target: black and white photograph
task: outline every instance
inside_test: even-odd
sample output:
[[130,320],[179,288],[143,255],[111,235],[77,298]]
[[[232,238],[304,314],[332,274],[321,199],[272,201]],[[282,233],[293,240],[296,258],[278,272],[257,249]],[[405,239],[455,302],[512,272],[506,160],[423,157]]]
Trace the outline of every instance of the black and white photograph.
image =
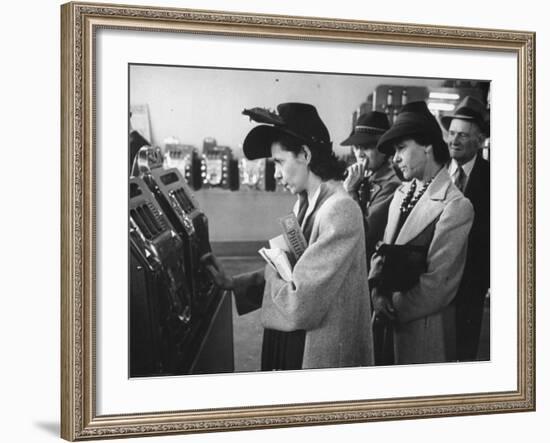
[[536,389],[535,302],[535,32],[487,13],[473,16],[433,4],[433,14],[416,14],[417,4],[385,14],[388,5],[368,6],[323,4],[288,10],[277,2],[224,11],[208,1],[203,10],[183,5],[116,5],[73,2],[61,6],[61,37],[60,287],[61,437],[70,440],[248,431],[263,434],[307,431],[306,427],[334,428],[368,426],[367,437],[378,441],[402,430],[406,436],[419,420],[440,428],[437,439],[463,440],[475,432],[463,420],[479,421],[475,435],[493,434],[499,413],[535,412]]
[[491,361],[490,235],[491,81],[475,79],[381,76],[340,72],[306,72],[131,63],[128,67],[128,296],[129,378],[425,364],[458,364]]

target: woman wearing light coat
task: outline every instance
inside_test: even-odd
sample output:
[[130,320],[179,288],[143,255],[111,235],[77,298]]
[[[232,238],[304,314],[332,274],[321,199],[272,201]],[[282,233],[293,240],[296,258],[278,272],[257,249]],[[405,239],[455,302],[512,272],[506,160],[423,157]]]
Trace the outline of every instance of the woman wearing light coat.
[[255,309],[261,309],[261,319],[264,330],[262,361],[262,370],[340,367],[369,365],[373,363],[372,348],[372,334],[368,326],[371,314],[366,268],[365,241],[361,210],[344,189],[341,181],[345,167],[334,155],[328,132],[313,106],[299,103],[286,103],[278,106],[278,115],[255,109],[244,112],[263,124],[252,129],[244,141],[243,150],[248,159],[271,157],[275,163],[275,178],[292,193],[299,197],[294,209],[307,243],[305,251],[294,265],[291,281],[285,281],[269,266],[255,272],[234,277],[227,276],[213,255],[205,261],[214,280],[223,288],[233,290],[240,315]]
[[[442,137],[441,129],[423,101],[407,104],[398,116],[392,128],[381,137],[377,148],[382,152],[393,153],[393,162],[400,170],[406,182],[396,190],[390,205],[384,239],[385,243],[399,245],[414,245],[424,247],[426,251],[425,270],[419,275],[416,284],[406,290],[384,293],[375,288],[372,294],[374,311],[392,321],[394,363],[399,364],[441,362],[455,360],[454,340],[455,328],[452,302],[458,289],[465,263],[468,236],[473,220],[473,207],[453,183],[445,166],[449,158],[448,149]],[[375,253],[371,262],[371,278],[379,273],[384,260]]]

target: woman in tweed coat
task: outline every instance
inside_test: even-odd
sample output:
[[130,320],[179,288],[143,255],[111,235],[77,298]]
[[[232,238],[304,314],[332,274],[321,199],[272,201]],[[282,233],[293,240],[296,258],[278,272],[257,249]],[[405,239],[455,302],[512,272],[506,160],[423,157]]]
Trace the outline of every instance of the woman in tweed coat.
[[278,106],[278,114],[263,114],[259,118],[257,109],[244,112],[267,125],[260,125],[251,130],[244,142],[243,150],[249,160],[271,156],[276,164],[275,178],[291,192],[299,197],[294,209],[309,246],[295,264],[290,282],[285,281],[270,267],[251,273],[233,277],[227,276],[215,258],[211,256],[205,262],[214,279],[220,286],[234,291],[239,314],[260,308],[264,334],[262,361],[262,370],[338,367],[372,365],[372,339],[369,326],[370,307],[365,258],[365,244],[361,210],[343,188],[341,181],[345,167],[338,162],[333,152],[328,132],[313,106],[299,103],[286,103]]
[[[438,123],[426,106],[425,102],[413,102],[404,107],[390,130],[381,137],[377,148],[384,153],[393,153],[393,162],[400,170],[406,182],[396,190],[389,209],[388,220],[384,236],[384,243],[398,245],[420,246],[426,250],[425,268],[411,287],[387,293],[380,290],[382,286],[374,288],[372,296],[375,313],[391,320],[393,328],[393,349],[394,363],[399,364],[442,362],[455,360],[455,338],[454,307],[451,303],[456,295],[463,271],[466,257],[468,235],[471,228],[474,214],[472,205],[452,182],[445,166],[449,159],[449,153]],[[376,252],[371,261],[370,281],[376,282],[384,261]],[[405,273],[408,269],[399,269],[393,274]]]

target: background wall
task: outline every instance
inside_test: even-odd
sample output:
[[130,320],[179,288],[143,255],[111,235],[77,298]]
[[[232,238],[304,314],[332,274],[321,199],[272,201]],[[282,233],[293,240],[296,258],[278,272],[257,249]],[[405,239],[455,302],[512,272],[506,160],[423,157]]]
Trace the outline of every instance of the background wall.
[[[140,132],[155,146],[164,147],[166,138],[177,138],[180,143],[193,145],[202,152],[203,140],[207,137],[214,137],[219,145],[229,146],[237,158],[243,158],[242,142],[254,124],[241,113],[244,108],[261,107],[275,108],[278,103],[297,101],[313,104],[329,130],[334,150],[338,156],[343,157],[351,153],[351,147],[339,145],[350,133],[353,113],[379,85],[415,86],[432,90],[442,86],[445,80],[431,79],[335,74],[326,74],[185,67],[179,66],[131,65],[130,70],[129,100],[132,107],[145,105],[148,109],[150,133]],[[290,211],[296,199],[288,194],[232,192],[227,191],[213,192],[201,190],[195,194],[201,206],[209,218],[210,238],[214,241],[264,241],[279,234],[280,228],[277,221],[280,216]],[[244,226],[240,218],[244,212],[251,215]],[[400,88],[394,91],[396,102],[400,102]],[[334,71],[339,72],[339,66],[334,63]],[[134,129],[140,129],[133,121]]]
[[[2,442],[37,442],[58,441],[59,425],[59,159],[59,0],[30,0],[25,2],[9,2],[3,8],[3,23],[0,29],[2,55],[0,116],[3,161],[0,176],[3,191],[0,224],[2,236],[0,335],[1,344],[0,385],[2,416]],[[289,0],[264,0],[260,2],[211,0],[151,1],[132,0],[136,4],[155,4],[168,6],[300,15],[310,15],[384,21],[530,30],[537,32],[537,105],[539,128],[536,144],[541,147],[537,154],[538,224],[543,227],[549,224],[548,200],[543,197],[550,184],[550,175],[542,173],[550,160],[550,138],[542,123],[550,121],[548,79],[550,75],[548,50],[550,39],[544,4],[534,0],[526,0],[509,8],[473,0],[465,0],[452,6],[433,0],[406,1],[394,0],[389,8],[387,3],[361,3],[351,0],[324,3]],[[517,441],[545,442],[550,414],[550,386],[547,375],[550,371],[550,324],[545,318],[550,309],[548,272],[542,267],[550,263],[548,230],[541,228],[538,233],[538,288],[537,357],[538,389],[537,413],[530,413],[286,429],[132,440],[148,442],[234,442],[319,441],[390,442],[405,439],[412,442]]]
[[192,144],[201,149],[204,137],[213,136],[220,145],[229,145],[238,157],[242,157],[242,142],[252,126],[248,118],[241,115],[243,108],[257,107],[274,107],[280,103],[298,101],[313,104],[329,130],[336,153],[342,155],[349,153],[349,148],[340,147],[340,143],[348,136],[351,128],[352,114],[374,89],[381,84],[389,84],[407,86],[411,85],[430,88],[441,87],[443,80],[370,77],[366,76],[301,74],[278,72],[186,68],[155,66],[132,66],[130,73],[130,105],[147,104],[149,108],[152,142],[162,147],[165,138],[175,136],[184,144]]

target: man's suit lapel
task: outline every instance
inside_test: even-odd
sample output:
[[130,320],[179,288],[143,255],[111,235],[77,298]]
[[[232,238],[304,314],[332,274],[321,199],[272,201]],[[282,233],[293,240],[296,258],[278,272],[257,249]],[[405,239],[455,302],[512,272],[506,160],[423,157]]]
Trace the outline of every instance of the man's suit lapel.
[[380,191],[382,187],[381,183],[390,179],[393,173],[393,171],[388,163],[385,163],[380,169],[375,175],[375,176],[371,178],[370,183],[371,188],[370,191],[369,202],[372,202],[376,196]]
[[382,188],[378,183],[373,183],[375,182],[371,183],[369,199],[369,203],[373,201],[375,197]]
[[445,200],[448,188],[451,183],[447,170],[444,167],[437,175],[432,183],[410,213],[402,227],[395,242],[397,244],[405,244],[411,241],[417,236],[431,223],[440,215],[444,208],[443,200]]

